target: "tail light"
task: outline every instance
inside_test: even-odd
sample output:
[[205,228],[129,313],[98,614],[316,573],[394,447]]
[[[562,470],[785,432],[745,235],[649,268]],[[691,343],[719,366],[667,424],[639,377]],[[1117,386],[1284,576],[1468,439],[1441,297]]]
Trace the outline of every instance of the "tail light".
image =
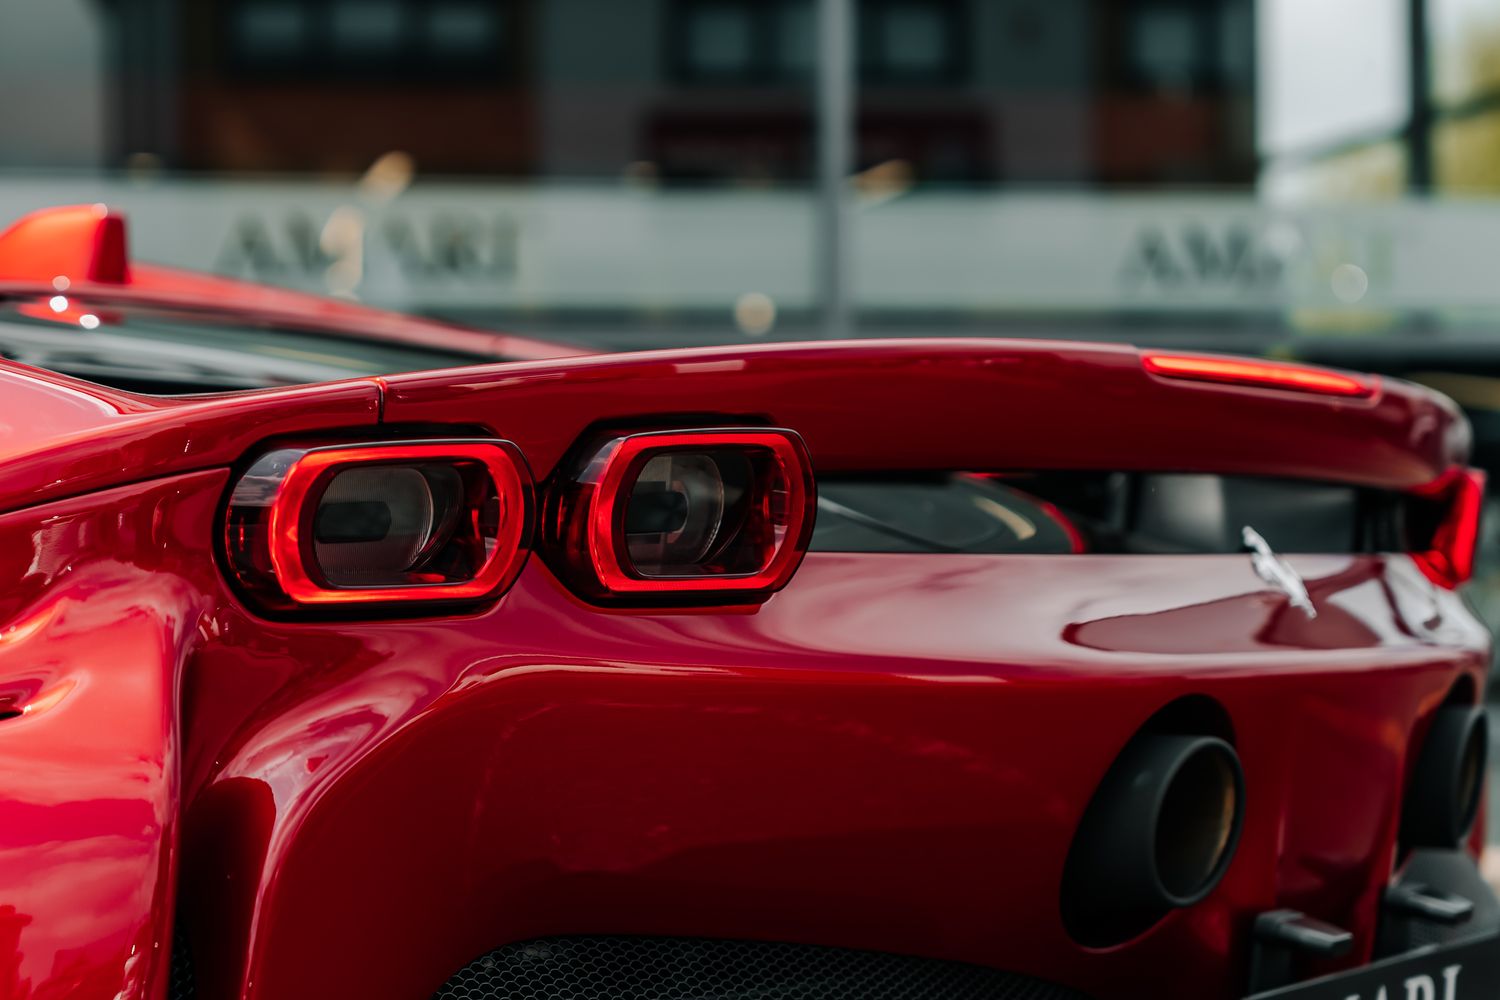
[[1161,377],[1356,398],[1367,398],[1376,395],[1377,383],[1372,379],[1311,366],[1210,355],[1193,355],[1149,352],[1142,355],[1142,364],[1147,372]]
[[1482,470],[1458,467],[1416,492],[1419,497],[1429,500],[1436,506],[1437,522],[1431,533],[1429,546],[1426,550],[1414,553],[1413,558],[1424,574],[1437,585],[1452,589],[1467,581],[1472,576],[1478,540],[1486,477]]
[[402,602],[477,600],[496,595],[512,582],[529,552],[532,480],[519,451],[507,441],[469,440],[377,443],[277,450],[260,457],[233,487],[226,514],[226,558],[232,574],[252,597],[273,608]]
[[778,429],[715,429],[642,433],[615,437],[590,450],[574,471],[551,490],[543,523],[549,561],[584,595],[597,599],[660,603],[703,603],[717,600],[760,601],[786,584],[806,551],[815,513],[815,488],[807,449],[796,433]]

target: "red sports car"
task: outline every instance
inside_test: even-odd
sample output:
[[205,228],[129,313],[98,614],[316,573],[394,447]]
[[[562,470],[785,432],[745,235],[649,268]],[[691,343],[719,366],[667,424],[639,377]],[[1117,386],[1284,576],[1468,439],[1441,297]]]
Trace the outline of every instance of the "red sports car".
[[657,998],[661,1000],[1195,998],[1472,1000],[1500,995],[1500,905],[1479,876],[1489,637],[1454,590],[1471,572],[1483,480],[1466,465],[1468,426],[1447,399],[1404,383],[1272,362],[1045,341],[865,341],[601,356],[130,262],[119,217],[80,207],[28,216],[0,239],[0,787],[0,1000],[15,998]]

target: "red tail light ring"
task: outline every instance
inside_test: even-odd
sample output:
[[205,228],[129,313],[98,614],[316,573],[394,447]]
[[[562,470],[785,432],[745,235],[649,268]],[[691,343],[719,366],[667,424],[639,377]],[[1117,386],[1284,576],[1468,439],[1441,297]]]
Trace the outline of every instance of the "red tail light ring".
[[231,573],[255,599],[274,608],[408,602],[469,601],[495,596],[511,584],[528,555],[533,494],[529,471],[514,444],[495,440],[392,442],[282,449],[264,455],[235,483],[226,512],[226,554]]
[[725,429],[647,432],[605,440],[550,491],[543,529],[550,562],[585,596],[648,603],[760,602],[787,583],[805,553],[815,517],[816,492],[808,452],[800,437],[787,429]]

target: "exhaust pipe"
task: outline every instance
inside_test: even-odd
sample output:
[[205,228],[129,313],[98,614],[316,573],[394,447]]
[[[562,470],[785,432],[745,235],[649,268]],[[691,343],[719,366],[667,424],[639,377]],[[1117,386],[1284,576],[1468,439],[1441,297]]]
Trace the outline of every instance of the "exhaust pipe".
[[1243,775],[1233,746],[1215,737],[1142,732],[1130,741],[1102,780],[1074,836],[1063,878],[1062,913],[1069,932],[1081,943],[1092,946],[1112,945],[1141,933],[1172,909],[1192,905],[1212,892],[1231,861],[1239,836],[1243,809]]
[[1400,839],[1405,847],[1449,849],[1459,845],[1472,827],[1482,799],[1488,744],[1488,728],[1484,709],[1479,706],[1449,705],[1438,709],[1413,769],[1403,807]]

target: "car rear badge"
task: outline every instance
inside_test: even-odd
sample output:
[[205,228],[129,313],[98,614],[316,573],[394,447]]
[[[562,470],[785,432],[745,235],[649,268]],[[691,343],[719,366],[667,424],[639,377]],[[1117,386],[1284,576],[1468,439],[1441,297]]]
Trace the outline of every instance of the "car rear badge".
[[1254,529],[1247,525],[1242,528],[1242,541],[1251,556],[1252,567],[1261,580],[1278,588],[1286,595],[1291,605],[1302,610],[1310,620],[1317,617],[1317,612],[1302,578],[1285,560],[1275,554],[1265,539]]

